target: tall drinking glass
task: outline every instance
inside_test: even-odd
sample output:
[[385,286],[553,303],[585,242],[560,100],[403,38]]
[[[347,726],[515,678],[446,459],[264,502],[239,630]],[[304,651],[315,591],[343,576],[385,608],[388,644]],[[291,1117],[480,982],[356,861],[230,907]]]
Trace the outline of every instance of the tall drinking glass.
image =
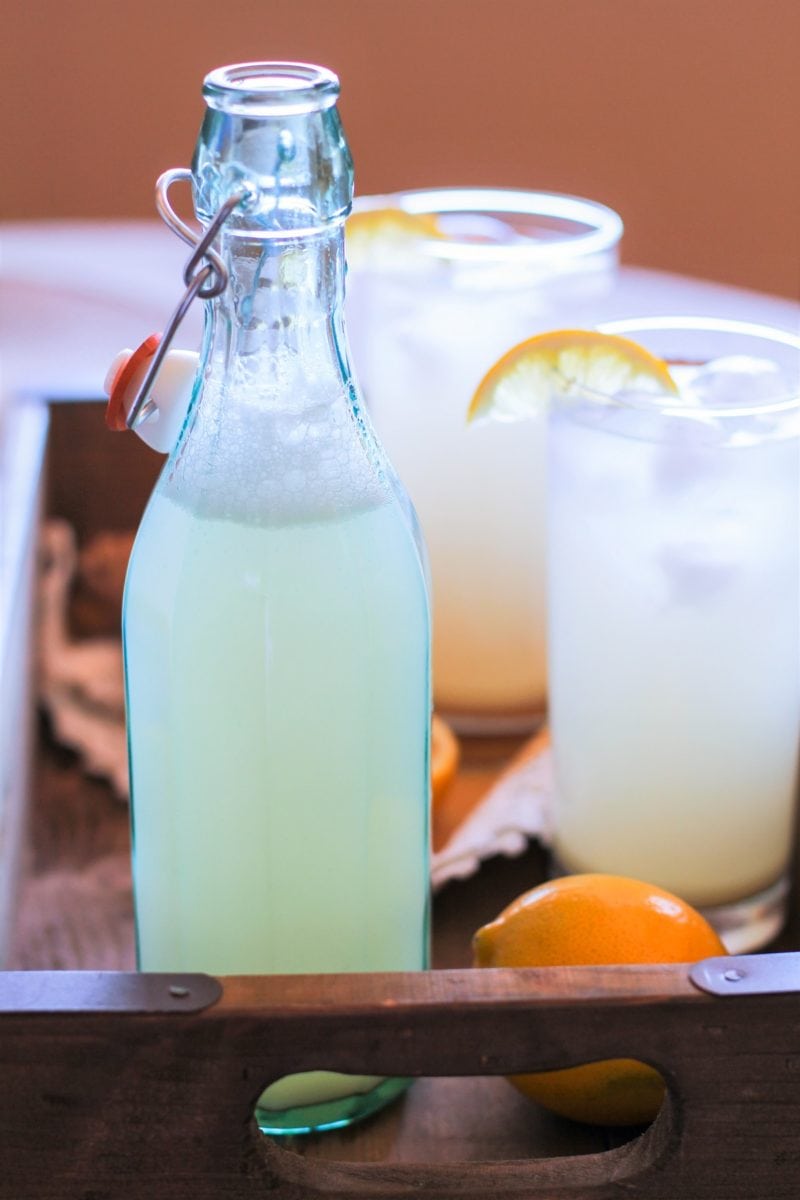
[[669,889],[706,912],[734,953],[754,949],[775,935],[783,922],[797,798],[800,727],[800,337],[741,322],[665,318],[606,325],[670,362],[681,394],[668,403],[636,395],[558,400],[550,417],[548,480],[550,715],[556,766],[555,852],[567,871],[602,871],[640,877]]
[[440,235],[386,242],[373,257],[351,263],[348,287],[348,324],[355,362],[372,418],[420,516],[430,556],[433,597],[433,680],[435,704],[465,733],[530,728],[542,713],[546,697],[543,424],[467,427],[465,417],[474,390],[492,363],[513,344],[553,325],[590,323],[602,317],[602,302],[614,283],[622,224],[617,214],[598,204],[566,196],[505,190],[444,189],[366,198],[360,206],[433,215]]

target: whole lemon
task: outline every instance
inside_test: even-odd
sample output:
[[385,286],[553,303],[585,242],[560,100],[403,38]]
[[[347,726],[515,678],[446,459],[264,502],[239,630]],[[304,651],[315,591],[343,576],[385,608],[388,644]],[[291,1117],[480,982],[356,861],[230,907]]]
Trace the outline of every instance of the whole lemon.
[[[543,884],[515,899],[495,920],[479,929],[473,938],[474,960],[477,967],[529,967],[635,963],[690,962],[727,953],[718,935],[698,912],[674,895],[648,883],[624,877],[598,874],[568,875]],[[656,1070],[635,1060],[613,1059],[560,1070],[512,1076],[509,1081],[524,1094],[557,1114],[582,1122],[605,1125],[632,1125],[650,1122],[657,1113],[664,1096],[664,1082]]]
[[435,713],[432,718],[430,760],[431,772],[432,800],[435,806],[443,797],[456,774],[460,759],[460,748],[458,740],[448,724]]

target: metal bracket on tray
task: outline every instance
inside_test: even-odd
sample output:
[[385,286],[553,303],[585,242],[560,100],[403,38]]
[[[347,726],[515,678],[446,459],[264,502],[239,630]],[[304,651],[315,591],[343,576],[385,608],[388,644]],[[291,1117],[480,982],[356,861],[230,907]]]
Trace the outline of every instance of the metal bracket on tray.
[[692,965],[688,976],[696,987],[715,996],[750,995],[761,995],[800,992],[800,953],[776,953],[768,954],[732,956],[707,959]]
[[216,978],[202,974],[146,974],[135,972],[98,971],[10,971],[0,973],[0,1013],[45,1014],[83,1012],[100,1013],[197,1013],[216,1003],[222,995],[222,986]]

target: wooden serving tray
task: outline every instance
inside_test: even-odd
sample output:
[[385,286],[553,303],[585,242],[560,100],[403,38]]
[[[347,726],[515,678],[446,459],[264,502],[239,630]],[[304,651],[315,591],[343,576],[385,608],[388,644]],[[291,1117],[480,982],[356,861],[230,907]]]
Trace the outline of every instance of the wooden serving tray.
[[[795,992],[713,996],[692,982],[688,966],[598,967],[520,971],[470,970],[470,935],[512,899],[544,878],[544,857],[535,845],[519,859],[493,859],[469,880],[447,884],[433,906],[433,971],[422,974],[226,978],[134,975],[127,810],[101,781],[88,779],[70,753],[54,745],[43,726],[37,752],[29,862],[12,971],[0,974],[0,1200],[251,1200],[346,1200],[423,1197],[427,1200],[547,1200],[632,1197],[648,1200],[796,1200],[800,1193],[800,957],[757,956],[742,966],[748,978],[769,960],[782,966]],[[560,1120],[523,1099],[501,1078],[505,1073],[557,1067],[605,1057],[637,1057],[663,1073],[669,1093],[658,1119],[646,1130],[605,1131]],[[255,1100],[269,1080],[295,1070],[322,1069],[414,1076],[418,1081],[392,1106],[354,1129],[279,1142],[259,1135],[252,1118]],[[53,472],[49,511],[73,520],[80,535],[132,525],[158,464],[149,457],[134,465],[135,439],[112,439],[118,460],[107,477],[125,492],[119,507],[85,486],[92,472],[98,405],[54,408],[50,465],[71,467]],[[466,744],[459,776],[435,815],[434,836],[440,846],[518,749],[519,742],[475,741]],[[772,950],[792,950],[800,944],[796,901],[790,925]]]
[[[632,1196],[664,1200],[732,1200],[736,1197],[796,1198],[798,1190],[798,1123],[800,1113],[797,994],[717,999],[697,991],[683,966],[491,972],[450,971],[415,975],[292,977],[162,977],[110,973],[8,973],[0,979],[2,1058],[0,1100],[0,1196],[13,1200],[111,1197],[250,1200],[268,1194],[278,1200],[427,1197],[431,1200]],[[314,1155],[314,1138],[299,1147],[260,1136],[251,1117],[262,1084],[291,1070],[323,1068],[386,1074],[464,1076],[568,1065],[596,1056],[634,1055],[659,1067],[669,1084],[669,1097],[654,1125],[621,1147],[580,1155],[487,1162],[477,1146],[466,1162],[399,1161],[393,1152],[382,1162],[360,1160],[357,1137],[325,1136],[341,1157]],[[436,1104],[448,1101],[448,1090],[422,1089],[433,1127],[441,1124]],[[493,1113],[488,1090],[484,1125],[504,1116],[502,1103]]]

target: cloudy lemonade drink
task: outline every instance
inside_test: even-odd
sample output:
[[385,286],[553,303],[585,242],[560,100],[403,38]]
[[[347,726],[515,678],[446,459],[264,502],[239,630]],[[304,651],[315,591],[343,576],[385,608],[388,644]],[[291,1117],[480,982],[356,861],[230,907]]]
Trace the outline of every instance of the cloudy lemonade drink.
[[436,706],[464,731],[479,732],[530,727],[543,714],[547,692],[544,491],[544,419],[512,427],[491,423],[467,428],[464,412],[482,375],[510,344],[561,321],[592,321],[613,284],[622,225],[616,214],[600,205],[568,196],[489,189],[443,189],[366,198],[348,223],[347,243],[351,272],[348,300],[349,326],[358,373],[376,426],[419,514],[430,559],[433,607],[433,683]]
[[[415,798],[425,794],[421,753],[408,754],[426,726],[424,665],[414,653],[428,620],[415,545],[388,502],[330,515],[309,513],[278,527],[209,515],[200,519],[166,489],[155,497],[146,516],[150,537],[136,552],[136,573],[126,596],[126,653],[136,664],[128,688],[130,722],[139,739],[135,767],[134,861],[139,968],[150,971],[201,970],[216,974],[418,969],[425,967],[425,862],[420,850],[427,814]],[[279,1107],[328,1099],[380,1081],[339,1078],[278,1084],[267,1099]]]
[[555,851],[564,869],[628,874],[654,882],[711,911],[733,950],[761,944],[780,927],[797,797],[798,735],[800,728],[800,448],[797,339],[757,328],[697,321],[687,330],[667,321],[608,327],[643,342],[664,358],[695,364],[672,367],[680,395],[661,400],[632,392],[614,397],[558,399],[551,414],[548,470],[551,721],[557,772]]

